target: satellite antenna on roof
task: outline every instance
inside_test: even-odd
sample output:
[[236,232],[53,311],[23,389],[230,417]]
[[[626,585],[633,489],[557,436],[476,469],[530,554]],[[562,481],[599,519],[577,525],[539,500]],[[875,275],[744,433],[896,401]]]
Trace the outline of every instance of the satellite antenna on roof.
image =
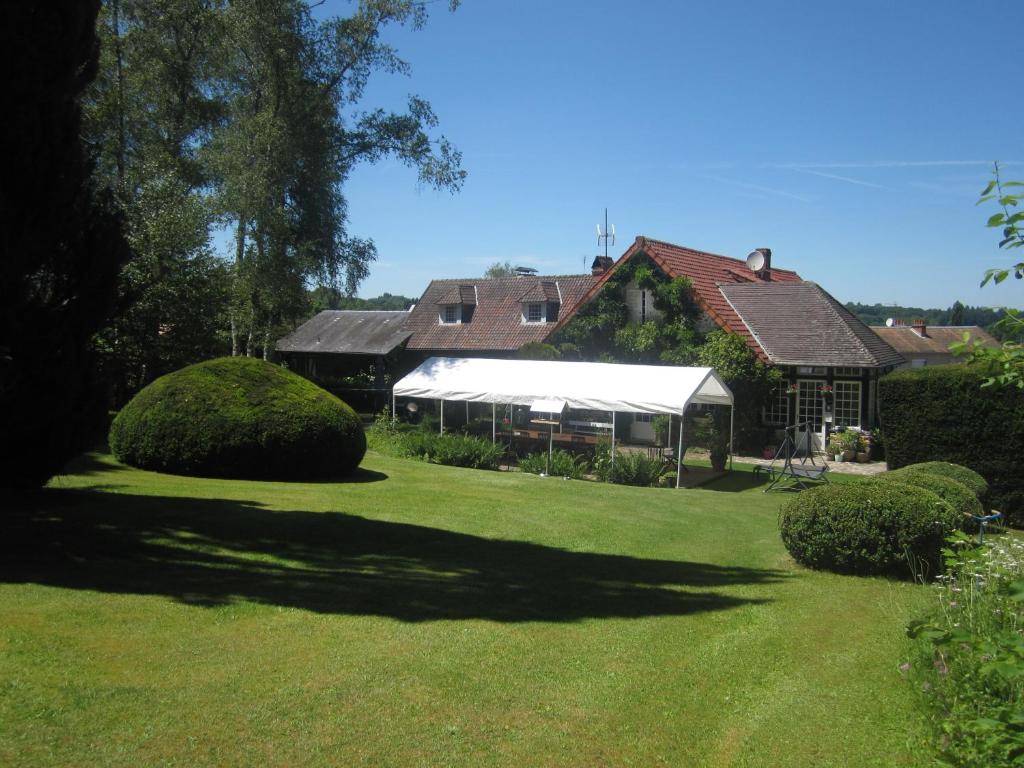
[[885,326],[890,328],[894,326],[895,322],[894,318],[889,317],[885,321]]
[[598,241],[598,246],[604,245],[604,256],[608,257],[608,251],[609,239],[612,246],[615,244],[615,229],[613,224],[609,229],[608,218],[608,211],[605,207],[605,222],[603,232],[600,224],[597,225]]
[[523,266],[517,266],[513,268],[513,273],[517,276],[523,276],[536,274],[539,271],[535,268]]

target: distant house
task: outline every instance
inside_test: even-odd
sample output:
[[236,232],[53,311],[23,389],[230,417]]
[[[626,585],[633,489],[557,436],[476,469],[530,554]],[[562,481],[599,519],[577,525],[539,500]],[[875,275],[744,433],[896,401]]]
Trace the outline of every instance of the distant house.
[[922,320],[916,320],[908,325],[898,321],[892,326],[872,326],[871,330],[903,356],[906,361],[899,367],[917,367],[962,362],[964,358],[955,356],[948,350],[951,344],[962,341],[966,332],[972,343],[977,342],[987,347],[996,348],[1000,347],[1000,342],[979,326],[927,326]]
[[[751,262],[757,269],[751,269],[747,261],[688,248],[640,236],[615,264],[600,276],[580,304],[595,298],[610,278],[632,259],[646,255],[668,278],[685,277],[692,281],[694,298],[703,312],[702,331],[717,328],[740,335],[760,361],[781,368],[785,382],[774,402],[764,411],[765,424],[782,427],[809,422],[812,435],[820,443],[829,427],[842,426],[866,429],[875,425],[877,377],[903,363],[903,358],[823,289],[814,283],[804,282],[796,272],[772,267],[770,249],[759,249],[762,257]],[[652,299],[642,287],[632,283],[626,286],[626,301],[631,323],[658,318]],[[654,434],[644,414],[638,415],[630,433],[636,439],[647,439]],[[565,315],[558,326],[566,325],[571,319]]]
[[416,363],[434,355],[506,357],[528,342],[545,342],[562,318],[572,315],[581,300],[598,279],[593,275],[570,275],[550,276],[522,275],[497,278],[444,279],[431,281],[418,303],[410,312],[406,327],[410,334],[406,350],[419,358]]

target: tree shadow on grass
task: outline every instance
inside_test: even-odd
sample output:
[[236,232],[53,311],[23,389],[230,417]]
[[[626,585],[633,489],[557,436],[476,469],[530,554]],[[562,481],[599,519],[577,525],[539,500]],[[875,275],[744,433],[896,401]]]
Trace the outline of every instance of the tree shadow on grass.
[[701,489],[720,492],[743,492],[766,485],[768,481],[766,475],[756,474],[744,469],[729,471],[721,476],[699,486]]
[[505,622],[579,620],[594,617],[632,617],[688,614],[729,609],[766,600],[723,594],[714,589],[742,585],[770,584],[785,577],[780,571],[577,552],[525,542],[497,540],[417,525],[372,520],[349,514],[267,510],[254,502],[145,496],[47,489],[0,519],[0,583],[30,583],[114,593],[163,595],[196,606],[214,606],[246,601],[325,613],[387,616],[406,621],[477,618]]

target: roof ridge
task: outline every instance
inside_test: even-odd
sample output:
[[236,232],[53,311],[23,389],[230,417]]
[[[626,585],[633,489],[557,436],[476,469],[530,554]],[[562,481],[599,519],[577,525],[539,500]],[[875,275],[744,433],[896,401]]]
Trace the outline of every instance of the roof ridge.
[[[646,236],[640,236],[641,239],[656,244],[702,256],[710,257],[724,260],[740,266],[750,272],[744,259],[686,246]],[[799,276],[795,270],[772,266],[771,271],[783,272]]]
[[545,275],[535,274],[537,275],[526,275],[518,276],[514,275],[497,277],[443,278],[434,278],[429,281],[431,283],[454,282],[458,283],[477,282],[485,282],[503,280],[520,280],[529,279],[540,280],[564,278],[590,278],[595,276],[588,273],[571,273],[567,274]]

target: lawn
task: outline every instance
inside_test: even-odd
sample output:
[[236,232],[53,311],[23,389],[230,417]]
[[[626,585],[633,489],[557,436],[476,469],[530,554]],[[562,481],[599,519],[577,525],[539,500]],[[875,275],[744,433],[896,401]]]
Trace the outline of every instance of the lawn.
[[637,489],[550,478],[442,467],[368,454],[356,483],[295,484],[192,479],[126,469],[105,455],[87,454],[32,502],[15,502],[0,522],[0,765],[553,766],[911,766],[924,761],[913,749],[923,741],[908,685],[899,675],[904,624],[929,604],[928,590],[908,584],[811,572],[794,566],[778,539],[776,517],[782,495],[764,493],[743,470],[702,490]]

